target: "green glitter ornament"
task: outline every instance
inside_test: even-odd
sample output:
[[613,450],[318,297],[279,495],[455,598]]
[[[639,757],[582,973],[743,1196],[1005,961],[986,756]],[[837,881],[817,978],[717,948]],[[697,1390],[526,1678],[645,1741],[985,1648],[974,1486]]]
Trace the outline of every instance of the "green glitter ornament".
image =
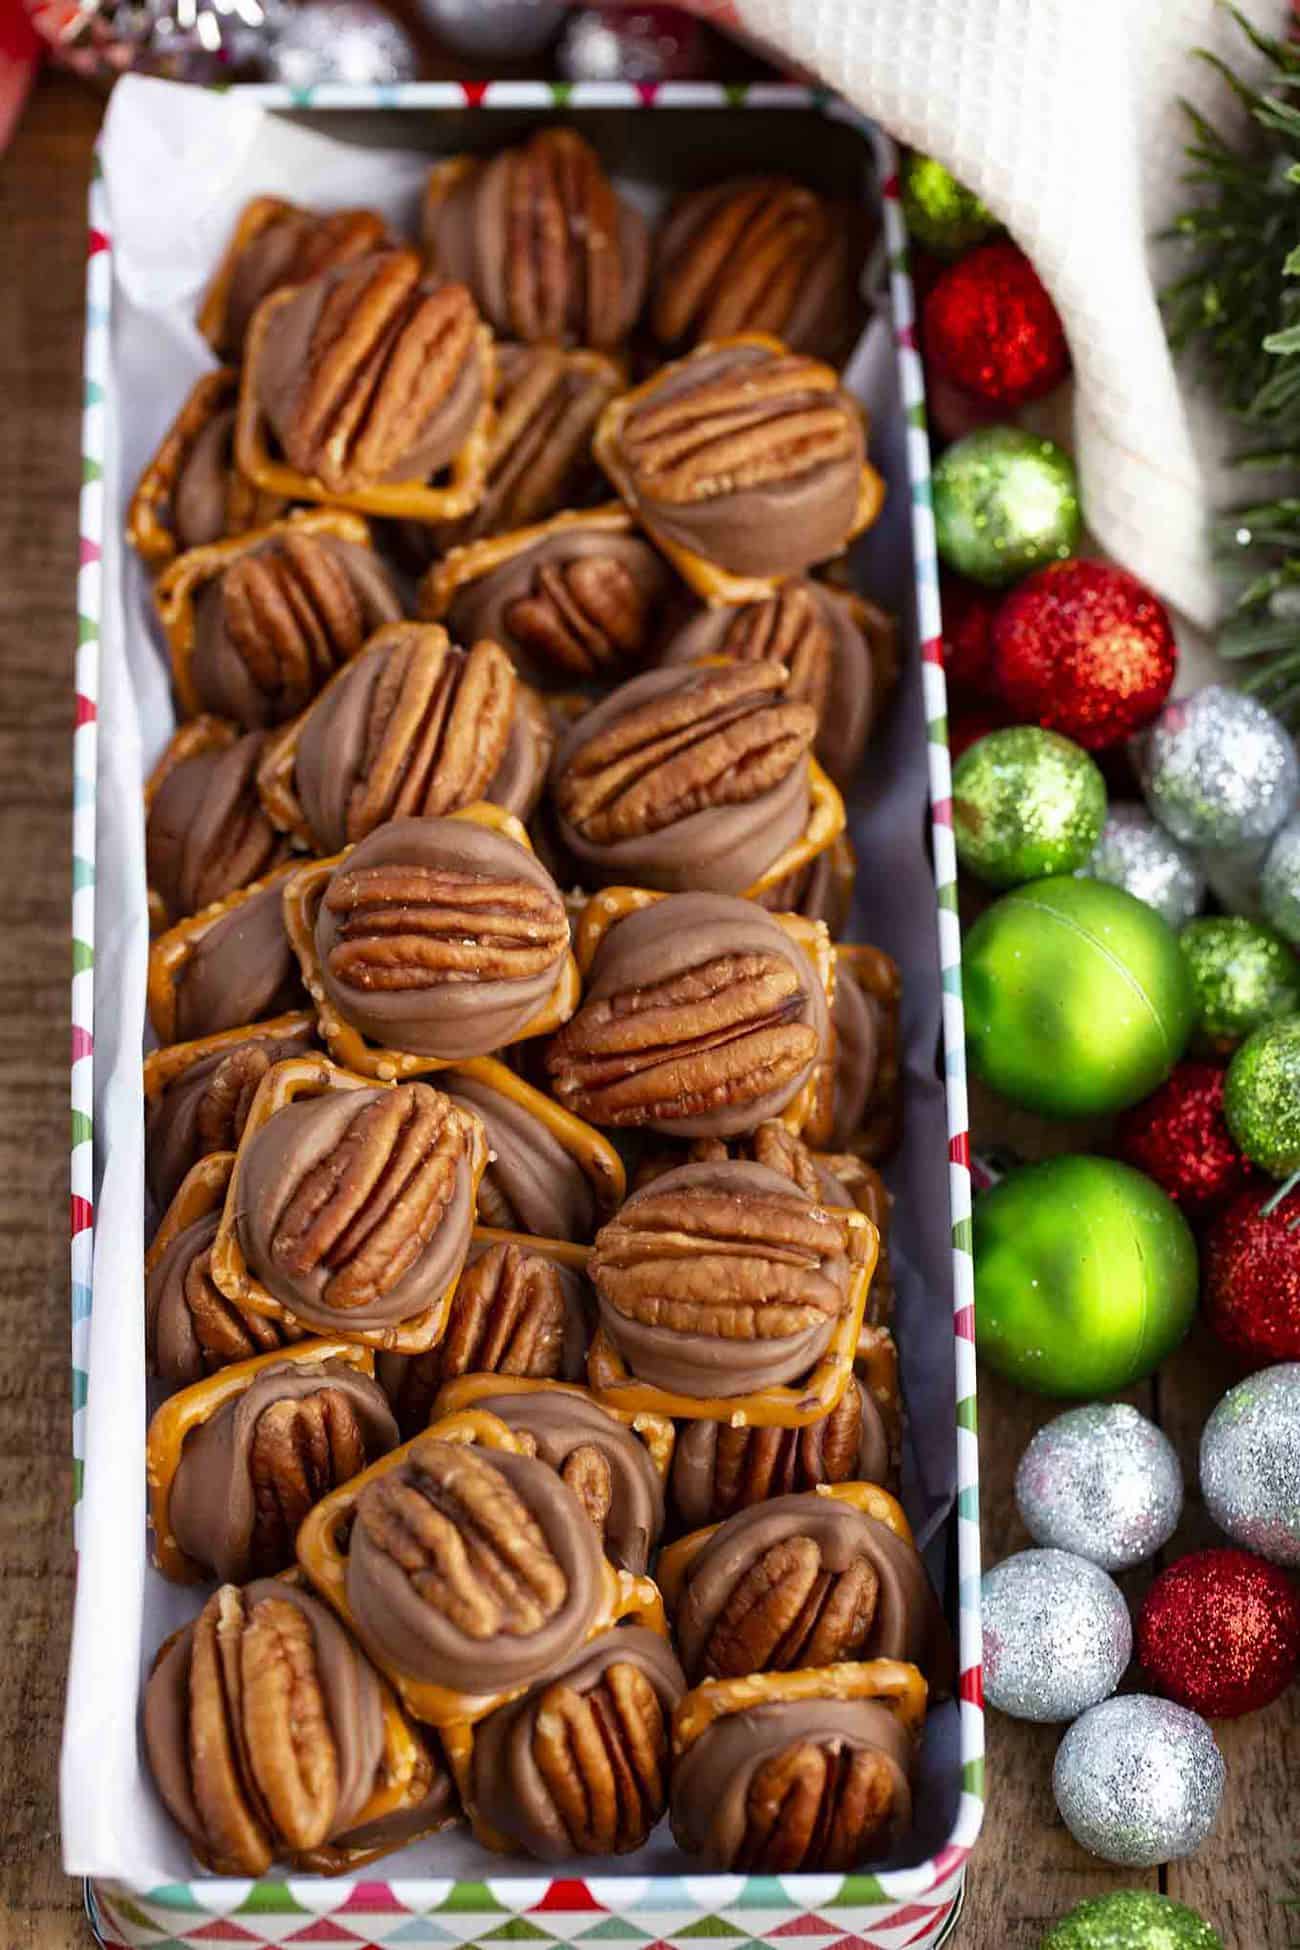
[[1139,1101],[1167,1078],[1186,1046],[1193,1020],[1192,984],[1176,936],[1156,910],[1119,888],[1092,879],[1056,876],[1015,889],[984,910],[966,935],[962,953],[968,1058],[974,1073],[1011,1101],[1050,1116],[1069,1117],[1112,1113]]
[[1223,1950],[1223,1941],[1218,1932],[1195,1911],[1153,1891],[1119,1891],[1082,1901],[1042,1938],[1039,1950]]
[[995,234],[1002,226],[979,197],[962,185],[942,163],[930,156],[914,151],[904,161],[901,173],[901,200],[910,237],[939,256],[952,257]]
[[1075,552],[1082,527],[1077,475],[1071,457],[1053,441],[1012,425],[978,428],[947,448],[934,469],[932,491],[938,553],[946,567],[988,586],[1001,587],[1050,562],[1067,559]]
[[1060,734],[1034,726],[1017,726],[994,731],[967,748],[953,772],[953,826],[958,857],[965,868],[992,886],[1007,887],[1050,875],[1070,873],[1089,859],[1104,824],[1108,802],[1101,770],[1081,748]]
[[1199,1036],[1225,1055],[1260,1025],[1300,1010],[1300,962],[1282,937],[1271,929],[1240,916],[1217,916],[1191,920],[1178,936],[1192,978]]
[[1300,1171],[1300,1014],[1294,1014],[1257,1028],[1234,1055],[1225,1080],[1224,1110],[1230,1133],[1242,1152],[1255,1164],[1278,1179],[1289,1179]]

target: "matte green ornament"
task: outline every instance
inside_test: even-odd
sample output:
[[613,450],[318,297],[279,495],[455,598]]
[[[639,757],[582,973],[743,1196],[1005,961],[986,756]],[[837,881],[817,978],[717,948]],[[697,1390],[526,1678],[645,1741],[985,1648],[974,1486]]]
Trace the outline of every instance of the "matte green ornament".
[[1117,1891],[1081,1902],[1042,1938],[1039,1950],[1224,1950],[1221,1935],[1195,1911],[1155,1891]]
[[994,234],[1001,226],[982,200],[967,188],[936,158],[913,151],[904,161],[901,173],[901,200],[910,237],[933,252],[944,257],[956,255]]
[[1286,941],[1273,930],[1241,916],[1215,916],[1191,920],[1178,936],[1193,982],[1198,1034],[1225,1054],[1261,1024],[1300,1010],[1300,962]]
[[1147,1176],[1115,1160],[1071,1154],[1017,1169],[976,1200],[974,1210],[976,1337],[980,1354],[996,1371],[1038,1394],[1086,1399],[1113,1393],[1148,1375],[1185,1336],[1195,1311],[1198,1283],[1197,1253],[1190,1229],[1173,1201]]
[[1233,1056],[1225,1081],[1224,1112],[1233,1140],[1253,1163],[1280,1180],[1300,1171],[1300,1014],[1294,1014],[1256,1029]]
[[960,864],[989,884],[1003,888],[1051,875],[1070,873],[1090,859],[1106,818],[1107,798],[1103,775],[1086,752],[1063,735],[1035,726],[1017,726],[993,731],[967,748],[953,771],[953,828]]
[[1193,1020],[1193,989],[1177,937],[1156,910],[1110,883],[1060,875],[1014,890],[985,910],[967,934],[963,948],[963,981],[968,1055],[973,1072],[1010,1100],[1053,1117],[1107,1114],[1139,1101],[1166,1079],[1186,1047]]
[[994,587],[1003,586],[1052,561],[1068,559],[1075,551],[1082,526],[1077,477],[1071,457],[1053,441],[1015,426],[994,426],[974,430],[948,447],[933,470],[932,491],[938,553],[946,566],[976,581]]

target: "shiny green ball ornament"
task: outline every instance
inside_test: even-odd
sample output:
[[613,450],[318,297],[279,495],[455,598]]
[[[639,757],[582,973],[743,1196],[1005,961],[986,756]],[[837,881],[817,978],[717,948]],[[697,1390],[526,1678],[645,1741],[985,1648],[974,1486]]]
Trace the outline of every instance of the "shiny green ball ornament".
[[1294,1014],[1256,1029],[1232,1057],[1225,1082],[1224,1113],[1231,1135],[1244,1154],[1256,1165],[1280,1180],[1300,1171],[1300,1014]]
[[1002,425],[980,428],[955,441],[943,454],[933,472],[932,491],[938,553],[946,567],[988,586],[1001,587],[1050,562],[1067,559],[1075,552],[1082,525],[1077,477],[1071,457],[1053,441],[1020,428]]
[[1148,1375],[1185,1336],[1196,1308],[1198,1259],[1190,1227],[1171,1199],[1147,1176],[1115,1160],[1070,1154],[1017,1169],[975,1201],[974,1240],[977,1345],[982,1358],[999,1373],[1038,1394],[1085,1399],[1111,1394]]
[[1125,891],[1104,882],[1060,875],[1016,889],[985,910],[967,934],[963,948],[963,981],[968,1055],[973,1072],[1011,1101],[1050,1116],[1069,1117],[1111,1113],[1137,1102],[1166,1079],[1186,1047],[1193,1021],[1192,984],[1175,934],[1155,910]]
[[1060,734],[1034,726],[1016,726],[994,731],[971,745],[956,762],[952,784],[954,837],[959,860],[970,872],[993,886],[1007,887],[1047,876],[1072,872],[1089,860],[1104,825],[1107,807],[1105,784],[1099,768],[1082,748]]
[[980,198],[961,184],[943,164],[933,157],[915,151],[906,158],[901,171],[901,198],[909,235],[935,254],[946,257],[957,255],[999,231],[1000,224]]
[[1191,920],[1178,936],[1191,976],[1195,997],[1197,1034],[1224,1054],[1263,1023],[1300,1010],[1300,962],[1285,940],[1271,929],[1239,916],[1215,916]]
[[1153,1891],[1117,1891],[1086,1900],[1075,1907],[1041,1939],[1040,1950],[1224,1950],[1221,1935],[1195,1911]]

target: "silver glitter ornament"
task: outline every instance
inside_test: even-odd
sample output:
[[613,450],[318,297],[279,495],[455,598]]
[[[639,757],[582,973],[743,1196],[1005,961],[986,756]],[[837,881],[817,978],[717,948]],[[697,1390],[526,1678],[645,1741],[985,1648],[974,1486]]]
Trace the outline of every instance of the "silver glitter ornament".
[[1260,908],[1267,921],[1295,947],[1300,948],[1300,815],[1294,815],[1282,826],[1273,839],[1260,869],[1258,893]]
[[303,4],[287,9],[269,54],[268,68],[273,79],[293,89],[308,89],[327,82],[355,85],[391,84],[411,80],[418,74],[419,58],[412,40],[398,20],[370,0],[303,0]]
[[1164,1699],[1138,1693],[1107,1700],[1087,1711],[1065,1734],[1054,1762],[1053,1785],[1058,1808],[1074,1839],[1095,1855],[1124,1866],[1147,1867],[1194,1853],[1214,1827],[1223,1793],[1226,1768],[1210,1728],[1199,1715]]
[[1176,1452],[1164,1433],[1129,1404],[1097,1403],[1062,1413],[1037,1432],[1023,1454],[1015,1478],[1015,1498],[1023,1521],[1036,1543],[1079,1555],[1109,1571],[1128,1568],[1150,1558],[1174,1533],[1184,1501],[1182,1475]]
[[1155,909],[1176,931],[1197,913],[1205,896],[1205,880],[1192,855],[1139,804],[1112,805],[1093,853],[1076,876],[1100,879],[1123,889]]
[[1132,1628],[1123,1595],[1103,1570],[1081,1557],[1059,1550],[1033,1550],[1019,1553],[990,1570],[982,1580],[984,1692],[987,1702],[1012,1716],[1038,1722],[1057,1722],[1071,1719],[1113,1692],[1132,1657]]
[[475,60],[524,59],[538,52],[555,35],[567,10],[563,0],[417,0],[417,10],[444,44]]
[[1300,1362],[1268,1368],[1243,1380],[1223,1396],[1203,1430],[1200,1454],[1201,1487],[1209,1513],[1234,1542],[1282,1565],[1300,1567]]
[[1178,839],[1192,845],[1218,849],[1269,838],[1293,809],[1300,783],[1295,745],[1280,721],[1258,701],[1225,685],[1213,685],[1167,703],[1150,729],[1135,741],[1135,755],[1148,805],[1158,821]]

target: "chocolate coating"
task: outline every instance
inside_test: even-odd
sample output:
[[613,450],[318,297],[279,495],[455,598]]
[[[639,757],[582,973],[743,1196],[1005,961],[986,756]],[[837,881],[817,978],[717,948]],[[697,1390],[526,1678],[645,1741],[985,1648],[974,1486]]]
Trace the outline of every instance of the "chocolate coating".
[[[283,722],[301,710],[335,665],[347,660],[375,629],[402,616],[402,603],[384,565],[371,548],[330,535],[302,533],[296,543],[312,558],[319,552],[343,579],[338,594],[341,607],[327,619],[314,617],[308,635],[324,639],[312,648],[324,653],[323,667],[313,671],[314,681],[303,696],[283,680],[277,687],[263,688],[239,642],[240,620],[233,629],[225,591],[227,575],[242,562],[281,552],[282,536],[273,536],[242,554],[224,572],[201,585],[194,600],[194,637],[191,673],[200,708],[254,730]],[[259,646],[267,662],[276,666],[274,646],[268,641]]]
[[[518,1037],[551,997],[562,974],[568,946],[562,897],[548,873],[526,848],[492,829],[461,819],[402,819],[382,827],[363,840],[331,876],[316,921],[316,941],[325,993],[344,1019],[380,1045],[455,1062],[494,1051]],[[371,870],[413,870],[419,887],[427,887],[431,906],[427,927],[420,910],[398,904],[412,936],[386,932],[386,955],[401,965],[393,985],[361,985],[339,972],[334,952],[345,944],[350,917],[331,907],[331,896]],[[510,937],[508,921],[494,928],[493,888],[508,902],[525,893],[549,924],[549,955],[535,949],[540,937],[525,918],[516,937]],[[425,959],[430,944],[448,941],[448,928],[456,935],[441,968]],[[459,921],[461,893],[478,911]],[[361,913],[354,927],[361,932],[369,925]],[[515,960],[525,963],[523,973],[511,972]]]
[[214,1212],[179,1231],[145,1277],[146,1343],[152,1370],[165,1381],[185,1387],[230,1364],[270,1352],[301,1337],[301,1329],[241,1310],[219,1293],[210,1277],[209,1253],[217,1231],[219,1212]]
[[395,1850],[446,1825],[458,1817],[459,1807],[454,1781],[440,1754],[434,1749],[431,1735],[421,1735],[431,1770],[430,1784],[426,1794],[414,1805],[394,1811],[336,1835],[331,1843],[334,1848],[364,1855]]
[[539,1118],[531,1114],[525,1105],[469,1075],[451,1073],[443,1084],[448,1096],[475,1112],[483,1122],[492,1154],[479,1185],[478,1216],[482,1224],[541,1237],[586,1243],[591,1240],[601,1216],[593,1183],[574,1156]]
[[[679,1845],[709,1869],[757,1872],[847,1870],[888,1855],[910,1827],[912,1802],[909,1780],[912,1757],[910,1736],[888,1707],[869,1699],[768,1703],[716,1720],[674,1765],[671,1802],[672,1830]],[[808,1846],[772,1827],[766,1806],[768,1839],[751,1828],[749,1798],[756,1774],[767,1763],[811,1746],[830,1758],[861,1752],[876,1756],[889,1801],[880,1821],[859,1827],[852,1852],[841,1857],[815,1829]]]
[[[303,1401],[326,1390],[344,1401],[360,1432],[364,1453],[357,1466],[365,1466],[397,1445],[399,1431],[380,1385],[348,1363],[328,1360],[314,1363],[290,1362],[264,1369],[243,1392],[227,1401],[187,1436],[171,1486],[169,1516],[175,1539],[187,1556],[221,1581],[242,1582],[254,1574],[268,1576],[292,1563],[292,1534],[285,1555],[269,1563],[259,1537],[263,1501],[269,1490],[255,1479],[254,1448],[259,1418],[273,1404]],[[336,1487],[340,1479],[330,1474],[320,1487],[321,1496]],[[294,1458],[308,1472],[312,1465]]]
[[541,536],[458,588],[448,609],[447,626],[463,642],[487,636],[501,643],[534,681],[553,683],[613,674],[647,660],[675,584],[668,567],[646,539],[632,534],[574,528]]
[[[735,1430],[717,1422],[698,1420],[681,1425],[669,1474],[673,1503],[683,1527],[689,1530],[722,1520],[738,1510],[780,1496],[808,1490],[823,1482],[861,1480],[884,1485],[891,1471],[888,1439],[876,1404],[855,1377],[838,1408],[805,1430],[761,1428]],[[833,1418],[838,1426],[856,1423],[857,1441],[853,1452],[828,1460],[825,1426]]]
[[[368,1107],[390,1100],[388,1092],[378,1087],[366,1090],[342,1090],[299,1099],[274,1113],[249,1140],[240,1157],[241,1195],[234,1223],[249,1269],[296,1318],[324,1333],[391,1326],[421,1315],[439,1299],[463,1266],[473,1219],[472,1172],[466,1146],[460,1146],[446,1203],[433,1215],[430,1236],[420,1245],[413,1211],[406,1236],[388,1241],[389,1258],[360,1294],[331,1304],[329,1295],[342,1271],[333,1254],[347,1246],[357,1257],[373,1249],[374,1236],[354,1223],[314,1259],[307,1251],[276,1250],[279,1231],[307,1176],[323,1166],[345,1166],[349,1128]],[[418,1194],[411,1189],[420,1172],[431,1169],[429,1153],[414,1161],[404,1157],[405,1197],[413,1207]],[[443,1100],[425,1084],[399,1086],[417,1111]],[[377,1173],[370,1188],[374,1196],[399,1192]],[[394,1214],[391,1204],[383,1215],[386,1232]]]
[[[516,1701],[498,1709],[475,1729],[471,1794],[479,1814],[519,1850],[541,1861],[559,1861],[587,1851],[590,1816],[576,1818],[573,1796],[557,1795],[539,1760],[539,1722],[554,1714],[558,1705],[590,1697],[615,1666],[630,1668],[645,1679],[658,1704],[665,1747],[667,1721],[685,1691],[685,1682],[670,1646],[657,1634],[638,1626],[624,1626],[600,1635]],[[662,1812],[662,1800],[646,1806],[646,1781],[630,1786],[626,1755],[621,1766],[610,1757],[593,1779],[584,1770],[600,1766],[593,1756],[573,1752],[579,1806],[589,1811],[592,1802],[607,1795],[611,1803],[636,1795],[640,1820],[618,1836],[622,1851],[640,1846]],[[605,1726],[605,1741],[614,1743],[619,1729]]]
[[379,214],[361,209],[322,213],[282,204],[242,247],[236,256],[226,295],[224,323],[219,349],[239,356],[257,305],[275,290],[315,275],[327,265],[341,263],[375,249],[387,232]]
[[[813,723],[801,707],[790,710],[782,691],[712,698],[719,671],[673,668],[648,671],[626,682],[579,717],[561,741],[553,764],[552,783],[560,838],[577,863],[584,885],[636,885],[670,893],[696,890],[739,895],[805,830],[810,803],[806,753]],[[568,816],[570,798],[582,789],[582,775],[597,764],[592,755],[623,740],[629,749],[603,767],[610,781],[594,811],[601,826],[618,823],[622,836],[594,838],[587,823]],[[638,802],[616,821],[608,804],[615,793]],[[769,782],[764,760],[779,741],[785,753]],[[642,719],[646,728],[635,744],[630,727]]]
[[[636,1124],[675,1137],[730,1137],[781,1113],[809,1080],[827,1040],[829,1013],[821,984],[806,956],[770,916],[752,902],[720,895],[695,892],[675,895],[626,916],[605,934],[591,966],[578,1013],[549,1044],[546,1061],[557,1098],[594,1124]],[[766,1023],[754,1021],[750,1040],[738,1023],[722,1022],[704,1011],[684,1029],[683,989],[702,989],[714,998],[730,976],[738,983],[757,960],[792,972],[794,995],[782,1005],[781,1026],[804,1025],[809,1031],[807,1055],[798,1068],[772,1082]],[[635,1028],[635,1011],[647,1022],[644,1038],[635,1042],[621,1027]],[[597,1056],[603,1059],[599,1079],[589,1080],[585,1063]],[[729,1047],[747,1060],[742,1066],[725,1064]],[[695,1060],[688,1078],[683,1036]],[[627,1086],[616,1083],[620,1069]]]
[[146,1105],[146,1175],[150,1194],[160,1209],[168,1206],[190,1168],[206,1155],[236,1148],[256,1088],[272,1064],[306,1053],[314,1045],[311,1034],[265,1037],[252,1028],[247,1038],[199,1058]]
[[566,1390],[532,1391],[487,1396],[475,1402],[477,1407],[494,1415],[531,1442],[537,1455],[574,1487],[581,1472],[593,1468],[609,1504],[603,1515],[593,1509],[607,1558],[617,1567],[639,1574],[645,1571],[664,1524],[664,1487],[644,1445],[634,1433],[594,1401]]
[[675,1636],[685,1672],[695,1679],[712,1670],[708,1644],[738,1584],[766,1552],[788,1540],[808,1538],[817,1544],[825,1570],[840,1574],[858,1559],[867,1562],[877,1581],[875,1611],[867,1638],[853,1648],[852,1657],[905,1660],[917,1665],[934,1687],[949,1675],[950,1648],[946,1627],[919,1555],[911,1543],[849,1503],[810,1492],[779,1497],[738,1512],[721,1525],[696,1556],[686,1574],[674,1615]]
[[170,922],[189,916],[267,873],[287,856],[287,845],[265,816],[256,789],[256,776],[265,740],[263,733],[251,732],[224,748],[204,750],[176,764],[161,781],[149,810],[146,828],[146,859],[149,886],[161,896]]
[[664,666],[690,665],[705,657],[772,658],[785,663],[791,672],[790,696],[807,698],[818,711],[818,730],[814,750],[819,761],[836,783],[845,784],[855,773],[878,710],[873,659],[849,600],[810,578],[797,578],[783,584],[773,595],[756,603],[702,610],[671,637],[660,658]]
[[[420,1437],[393,1470],[368,1482],[358,1499],[347,1559],[346,1589],[353,1620],[364,1641],[403,1674],[473,1696],[530,1684],[577,1650],[589,1632],[601,1599],[601,1555],[598,1539],[572,1492],[546,1464],[520,1453],[474,1451],[520,1501],[543,1535],[545,1549],[559,1570],[563,1597],[535,1630],[473,1628],[441,1608],[436,1597],[425,1597],[414,1580],[377,1541],[371,1524],[385,1487],[397,1486],[425,1500],[438,1512],[447,1508],[444,1486],[455,1487],[455,1476],[432,1479],[422,1465],[424,1455],[453,1447],[433,1436]],[[448,1515],[453,1526],[458,1522],[454,1500]]]
[[[753,344],[725,344],[701,350],[659,373],[627,410],[618,439],[601,456],[619,493],[652,532],[737,576],[772,578],[798,574],[840,552],[854,528],[865,455],[863,423],[857,404],[846,392],[811,391],[794,360],[788,390],[765,402],[763,391],[785,355]],[[730,485],[745,468],[724,466],[721,452],[733,437],[765,452],[785,438],[781,421],[828,410],[836,419],[834,450],[808,464],[800,447],[786,463],[753,485]],[[705,473],[706,453],[690,456],[695,473],[703,477],[690,493],[667,492],[673,469],[650,469],[646,455],[657,441],[681,443],[683,427],[707,417],[720,453],[715,473]],[[722,406],[738,394],[741,404]]]
[[178,549],[185,550],[219,541],[227,533],[228,482],[235,417],[234,405],[217,410],[207,421],[182,456],[170,501],[170,524]]
[[833,1094],[833,1116],[830,1144],[837,1147],[849,1145],[861,1131],[876,1087],[882,1044],[881,1007],[847,971],[842,969],[836,983],[832,1006],[832,1019],[836,1037]]
[[[259,1579],[245,1587],[241,1595],[246,1610],[268,1600],[293,1606],[310,1621],[318,1677],[338,1758],[338,1791],[332,1832],[341,1833],[356,1819],[375,1789],[383,1748],[383,1707],[379,1680],[368,1660],[321,1601],[301,1588],[272,1579]],[[188,1699],[193,1626],[187,1626],[165,1645],[147,1681],[143,1701],[143,1733],[148,1762],[163,1803],[206,1865],[218,1854],[215,1839],[208,1835],[195,1794]]]
[[176,975],[174,1041],[189,1041],[303,1008],[307,1001],[298,963],[289,942],[283,919],[283,877],[277,877],[230,909],[201,935]]

